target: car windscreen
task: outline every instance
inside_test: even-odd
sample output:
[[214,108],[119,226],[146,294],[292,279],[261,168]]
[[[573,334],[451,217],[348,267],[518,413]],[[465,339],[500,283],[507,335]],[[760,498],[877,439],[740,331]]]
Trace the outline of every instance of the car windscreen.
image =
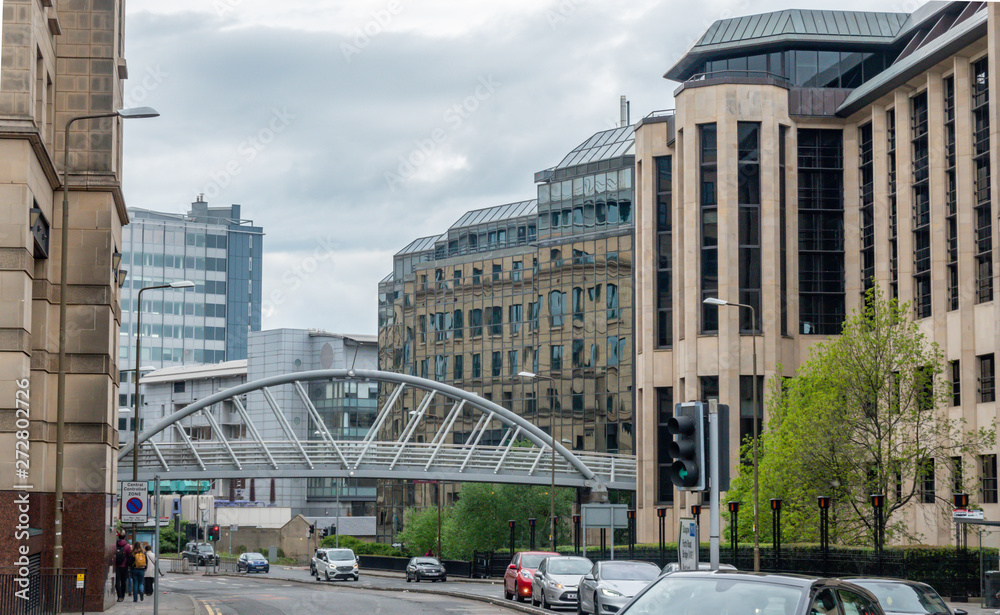
[[197,551],[201,553],[212,553],[214,549],[210,546],[199,546],[198,548],[197,546]]
[[335,549],[327,551],[327,558],[331,560],[335,560],[339,561],[344,560],[354,560],[355,556],[352,550],[348,549]]
[[249,560],[261,560],[266,559],[262,554],[258,553],[247,553],[245,557]]
[[872,592],[877,598],[885,611],[920,614],[943,613],[950,613],[949,609],[941,597],[935,592],[927,588],[901,583],[870,581],[851,581]]
[[424,565],[436,565],[434,566],[440,565],[440,561],[435,558],[425,557],[414,558],[413,563],[417,565],[423,564]]
[[673,615],[703,615],[707,613],[746,613],[787,614],[797,612],[798,606],[807,596],[807,588],[760,582],[753,579],[738,579],[727,577],[697,578],[675,574],[662,577],[636,598],[622,615],[650,615],[666,613]]
[[580,558],[565,557],[548,559],[547,572],[553,575],[585,575],[592,569],[593,565],[589,560]]
[[646,581],[656,579],[659,575],[660,571],[657,566],[650,564],[606,563],[601,568],[600,576],[604,579],[611,580],[633,580]]
[[542,560],[550,556],[547,554],[523,554],[521,557],[520,566],[523,568],[536,569]]

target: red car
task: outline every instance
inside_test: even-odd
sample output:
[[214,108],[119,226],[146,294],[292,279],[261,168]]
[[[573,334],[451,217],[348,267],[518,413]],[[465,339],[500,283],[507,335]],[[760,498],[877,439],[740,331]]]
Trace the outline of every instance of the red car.
[[508,567],[504,576],[504,594],[506,599],[512,599],[516,597],[517,601],[523,602],[532,596],[532,582],[536,568],[544,558],[559,555],[559,553],[539,551],[526,551],[517,553]]

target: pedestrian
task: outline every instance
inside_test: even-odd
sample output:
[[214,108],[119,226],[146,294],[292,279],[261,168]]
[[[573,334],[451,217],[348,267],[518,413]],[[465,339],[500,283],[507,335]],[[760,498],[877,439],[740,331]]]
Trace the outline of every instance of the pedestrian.
[[434,554],[431,548],[428,548],[427,552],[425,553],[425,557],[433,557],[434,555]]
[[129,563],[131,569],[132,589],[133,601],[137,602],[144,599],[144,592],[143,588],[145,572],[147,567],[147,563],[144,548],[137,539],[134,543]]
[[[144,576],[144,585],[145,595],[149,595],[152,596],[153,592],[155,579],[158,569],[156,559],[151,547],[152,546],[146,545],[145,548],[146,568]],[[162,576],[162,571],[160,571],[160,576]]]
[[124,601],[128,583],[129,560],[132,548],[125,539],[125,534],[119,531],[116,547],[114,564],[116,593],[118,602]]

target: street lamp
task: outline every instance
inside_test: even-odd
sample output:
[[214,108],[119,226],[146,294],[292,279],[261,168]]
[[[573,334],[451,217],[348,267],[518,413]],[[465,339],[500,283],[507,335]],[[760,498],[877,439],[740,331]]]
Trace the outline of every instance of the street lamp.
[[750,305],[730,302],[716,297],[708,297],[703,300],[703,304],[719,306],[730,306],[749,309],[751,314],[751,331],[753,362],[752,398],[751,406],[754,412],[753,421],[753,456],[754,490],[753,512],[754,516],[753,528],[754,540],[754,572],[760,572],[760,558],[758,524],[759,520],[759,475],[758,452],[758,424],[757,391],[757,357],[756,350],[757,322],[755,309]]
[[62,521],[63,517],[63,487],[65,432],[65,393],[67,325],[66,321],[68,282],[67,270],[68,266],[69,188],[68,184],[69,164],[69,129],[75,121],[113,117],[120,117],[124,119],[136,119],[156,117],[160,114],[150,107],[139,107],[111,112],[73,117],[67,121],[64,130],[63,182],[60,271],[59,324],[59,357],[57,383],[56,442],[55,488],[53,524],[54,528],[53,565],[58,573],[63,567]]
[[[136,330],[135,369],[136,375],[133,393],[134,411],[133,422],[133,481],[137,481],[138,469],[139,437],[140,428],[139,375],[141,369],[139,365],[141,352],[141,319],[142,309],[141,296],[143,292],[150,290],[173,288],[191,288],[196,285],[192,282],[186,280],[142,288],[137,292],[136,315]],[[133,525],[133,542],[135,539],[135,529]]]
[[[556,457],[554,419],[554,415],[550,424],[550,437],[552,438],[551,449],[551,474],[550,497],[550,514],[549,518],[550,540],[550,549],[555,552],[555,463]],[[536,374],[532,372],[522,371],[517,374],[522,378],[529,379],[535,382],[540,379],[545,379],[554,382],[553,378]],[[561,442],[566,443],[572,443],[566,439],[562,439]],[[536,392],[535,399],[537,404],[538,397],[536,387]]]

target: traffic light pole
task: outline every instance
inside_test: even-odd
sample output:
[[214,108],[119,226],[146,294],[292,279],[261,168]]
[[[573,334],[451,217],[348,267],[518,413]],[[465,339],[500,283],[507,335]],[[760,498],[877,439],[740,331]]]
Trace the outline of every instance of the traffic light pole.
[[719,488],[720,484],[719,433],[718,399],[709,399],[709,435],[710,497],[710,570],[718,570],[720,559],[720,493]]

